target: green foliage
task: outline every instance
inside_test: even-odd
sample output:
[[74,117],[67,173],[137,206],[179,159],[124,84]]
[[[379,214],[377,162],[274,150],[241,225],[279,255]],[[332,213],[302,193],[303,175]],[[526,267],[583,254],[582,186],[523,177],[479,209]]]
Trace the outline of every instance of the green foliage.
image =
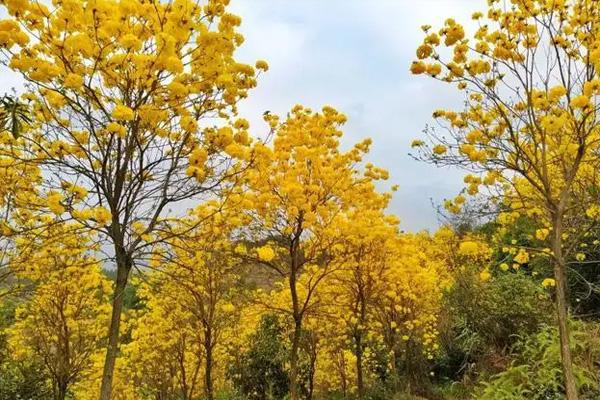
[[29,400],[46,400],[52,397],[52,392],[44,375],[42,366],[32,362],[24,363],[18,363],[9,361],[0,366],[0,399]]
[[435,368],[436,376],[443,378],[456,379],[466,371],[469,364],[479,361],[489,354],[502,354],[512,346],[518,337],[536,332],[542,324],[547,322],[553,313],[549,299],[543,288],[529,276],[523,273],[499,272],[492,280],[482,283],[475,272],[462,272],[457,273],[455,286],[447,293],[445,312],[441,336],[443,356],[438,360]]
[[14,96],[4,95],[0,100],[0,131],[6,130],[10,132],[15,139],[19,137],[23,128],[23,125],[31,123],[28,107],[22,103]]
[[230,368],[228,374],[237,390],[249,400],[270,400],[283,399],[289,391],[289,377],[285,369],[286,353],[283,343],[283,329],[277,317],[272,315],[268,315],[263,317],[257,330],[250,340],[251,345],[250,349],[239,357],[239,361]]
[[[539,333],[525,337],[514,346],[518,357],[507,370],[495,376],[488,382],[483,384],[482,388],[476,398],[480,400],[542,400],[563,399],[563,377],[560,362],[559,336],[555,327],[545,327]],[[572,337],[575,375],[581,394],[581,399],[598,399],[600,395],[600,385],[596,363],[600,362],[600,326],[581,323],[572,323]]]

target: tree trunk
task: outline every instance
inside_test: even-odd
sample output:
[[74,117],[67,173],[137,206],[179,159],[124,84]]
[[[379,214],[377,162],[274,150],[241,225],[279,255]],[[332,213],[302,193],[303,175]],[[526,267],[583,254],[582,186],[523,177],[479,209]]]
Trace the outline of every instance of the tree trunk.
[[292,304],[292,314],[294,322],[294,328],[290,358],[290,400],[299,400],[298,368],[299,350],[302,331],[302,323],[303,315],[300,306],[297,289],[297,277],[299,273],[300,265],[299,257],[300,253],[299,241],[302,231],[300,222],[296,229],[296,232],[291,242],[289,251],[291,264],[290,265],[289,285]]
[[565,382],[566,400],[578,400],[578,392],[574,376],[572,359],[570,345],[570,338],[568,322],[568,307],[566,297],[566,279],[565,266],[557,263],[554,271],[556,283],[556,302],[560,341],[562,368]]
[[62,379],[57,382],[56,383],[55,400],[66,400],[68,384],[64,379],[63,381]]
[[207,329],[205,333],[205,350],[206,354],[205,367],[205,388],[204,388],[206,400],[214,400],[213,387],[212,371],[213,367],[213,352],[212,333],[210,329]]
[[356,352],[356,365],[357,381],[358,399],[361,400],[364,398],[364,389],[363,356],[364,351],[363,334],[363,327],[366,326],[366,319],[367,311],[365,291],[364,285],[363,285],[361,280],[358,285],[360,312],[358,323],[360,323],[354,329],[354,333]]
[[356,359],[356,366],[358,398],[360,400],[364,399],[363,364],[363,351],[362,336],[361,332],[356,332],[355,335]]
[[555,259],[554,273],[556,284],[556,305],[560,339],[561,361],[565,387],[566,397],[567,400],[578,400],[578,393],[574,375],[570,344],[570,338],[568,322],[568,306],[566,296],[566,266],[562,251],[562,220],[559,216],[554,222],[552,246]]
[[292,344],[290,358],[290,400],[300,400],[299,393],[298,370],[299,348],[302,330],[301,318],[295,318],[295,324],[293,336],[292,340]]
[[347,390],[348,392],[347,386],[346,367],[345,360],[343,352],[338,352],[337,355],[339,361],[338,364],[338,368],[340,375],[341,384],[343,397],[344,399],[347,398]]
[[307,400],[312,400],[314,395],[314,380],[316,371],[317,355],[318,357],[317,351],[318,341],[314,333],[311,335],[310,348],[310,368],[308,380],[308,387]]
[[124,300],[124,292],[127,285],[129,275],[132,265],[123,250],[117,249],[116,255],[117,261],[117,276],[114,288],[114,292],[112,306],[112,312],[108,336],[108,343],[102,379],[100,395],[100,400],[111,400],[112,384],[116,359],[118,351],[121,316]]
[[396,391],[400,389],[400,372],[398,369],[398,356],[397,351],[395,348],[395,344],[394,342],[394,347],[392,347],[391,358],[391,370],[392,388]]

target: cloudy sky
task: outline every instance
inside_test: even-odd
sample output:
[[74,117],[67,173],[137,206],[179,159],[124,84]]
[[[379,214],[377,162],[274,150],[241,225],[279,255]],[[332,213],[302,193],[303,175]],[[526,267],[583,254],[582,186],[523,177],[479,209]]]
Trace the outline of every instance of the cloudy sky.
[[243,19],[241,30],[247,40],[238,54],[243,61],[266,59],[271,69],[259,79],[259,85],[241,107],[242,114],[252,121],[254,129],[265,129],[260,117],[265,109],[283,115],[295,104],[301,103],[316,109],[327,103],[348,115],[349,121],[345,128],[344,144],[349,145],[365,137],[375,140],[368,160],[389,170],[392,182],[401,185],[389,210],[400,217],[402,230],[434,229],[437,225],[437,217],[430,200],[439,203],[445,198],[454,196],[461,189],[462,173],[419,163],[409,157],[410,143],[431,120],[431,112],[437,108],[460,104],[460,97],[451,89],[430,79],[411,76],[408,69],[416,48],[422,39],[421,25],[428,23],[438,28],[449,15],[468,23],[472,12],[484,8],[484,0],[266,0],[231,0],[231,9]]
[[[391,172],[391,182],[401,185],[389,210],[400,217],[402,228],[406,230],[434,229],[437,225],[436,213],[430,202],[440,203],[444,198],[454,196],[461,188],[461,173],[415,162],[408,155],[410,143],[430,121],[433,109],[461,104],[459,96],[451,89],[430,79],[410,76],[408,69],[416,48],[422,39],[421,25],[428,24],[439,27],[449,15],[461,21],[469,21],[472,12],[483,8],[485,0],[231,0],[231,11],[244,18],[241,30],[247,40],[237,55],[240,60],[251,63],[258,59],[266,59],[271,69],[260,78],[258,87],[240,107],[242,115],[250,120],[255,132],[260,133],[266,128],[260,116],[266,110],[283,115],[294,105],[300,103],[316,109],[326,105],[334,106],[350,118],[345,130],[344,145],[348,146],[365,137],[375,140],[368,160]],[[0,93],[20,85],[19,77],[5,70],[0,70]]]

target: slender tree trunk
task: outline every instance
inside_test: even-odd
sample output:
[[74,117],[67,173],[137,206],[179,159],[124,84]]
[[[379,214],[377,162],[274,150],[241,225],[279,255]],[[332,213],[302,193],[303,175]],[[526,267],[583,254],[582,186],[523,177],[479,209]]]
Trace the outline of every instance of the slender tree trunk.
[[108,342],[102,380],[100,395],[100,400],[111,400],[112,383],[118,350],[121,317],[124,301],[124,292],[127,285],[129,275],[132,265],[124,251],[118,248],[116,253],[117,263],[117,276],[114,288],[114,292],[112,306],[112,312],[108,336]]
[[298,370],[299,349],[301,337],[302,329],[301,318],[295,317],[294,331],[292,340],[292,344],[290,358],[290,400],[300,400],[299,393]]
[[355,335],[356,364],[356,371],[358,398],[360,400],[364,399],[364,389],[363,366],[363,353],[362,332],[356,332]]
[[313,333],[311,336],[310,347],[310,368],[308,380],[308,387],[307,400],[312,400],[314,393],[314,381],[316,369],[317,357],[318,356],[317,351],[318,341]]
[[289,281],[290,293],[292,301],[292,311],[294,323],[294,328],[290,358],[290,400],[299,400],[298,365],[300,343],[302,331],[302,321],[303,315],[300,308],[300,303],[297,290],[297,277],[300,267],[300,260],[299,262],[300,251],[299,242],[302,231],[300,222],[296,229],[296,232],[290,246],[290,270]]
[[395,391],[400,389],[400,371],[398,371],[398,357],[397,350],[393,347],[395,347],[395,342],[392,348],[391,358],[392,358],[391,362],[392,364],[391,368],[392,382],[392,387]]
[[361,400],[364,398],[364,383],[363,360],[364,349],[363,336],[363,328],[365,325],[367,311],[366,309],[366,305],[364,285],[359,282],[358,288],[360,309],[359,324],[355,329],[354,333],[356,352],[356,365],[357,381],[358,399]]
[[67,385],[65,384],[59,386],[59,390],[57,399],[60,400],[64,400],[66,399],[67,391]]
[[566,265],[562,251],[562,236],[563,232],[561,215],[554,218],[553,236],[552,241],[553,251],[555,258],[554,274],[556,283],[556,301],[557,315],[559,330],[562,369],[564,378],[566,397],[567,400],[578,400],[578,392],[574,376],[572,358],[570,344],[570,338],[568,322],[568,306],[566,296]]
[[213,385],[212,373],[213,365],[213,352],[212,333],[210,329],[207,329],[205,333],[205,350],[206,354],[205,371],[205,388],[204,388],[206,400],[214,400]]
[[315,361],[314,358],[311,362],[311,368],[309,376],[308,387],[307,400],[312,400],[314,395],[314,389],[315,369]]
[[67,393],[68,383],[62,379],[60,379],[60,380],[56,382],[55,389],[55,397],[54,395],[55,400],[65,400],[67,395]]
[[339,361],[338,364],[338,370],[340,374],[340,376],[343,398],[347,398],[347,386],[346,367],[345,360],[344,356],[342,352],[338,352],[337,355]]

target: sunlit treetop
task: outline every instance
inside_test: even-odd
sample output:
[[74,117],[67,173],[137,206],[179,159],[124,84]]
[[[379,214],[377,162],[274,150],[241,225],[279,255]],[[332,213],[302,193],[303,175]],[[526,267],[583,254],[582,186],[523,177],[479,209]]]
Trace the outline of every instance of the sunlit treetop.
[[285,121],[281,122],[277,116],[267,114],[266,119],[275,131],[272,148],[265,146],[261,152],[257,151],[255,168],[250,170],[248,179],[253,190],[251,196],[257,211],[265,220],[265,225],[273,227],[285,235],[292,233],[293,225],[300,219],[305,228],[310,229],[318,225],[327,225],[340,210],[362,206],[375,209],[385,207],[389,199],[389,194],[379,194],[375,189],[374,182],[388,178],[388,172],[369,163],[362,166],[363,157],[368,151],[372,141],[368,138],[346,151],[340,150],[341,127],[346,121],[346,116],[330,107],[324,107],[320,113],[301,106],[295,106]]
[[[93,97],[96,101],[89,105],[103,113],[112,115],[115,121],[131,121],[138,117],[148,124],[152,118],[160,119],[165,104],[183,107],[199,97],[212,104],[204,107],[203,112],[224,110],[255,85],[253,66],[237,63],[233,58],[233,52],[244,40],[236,30],[242,19],[225,11],[228,1],[212,0],[202,3],[188,1],[158,2],[130,0],[110,1],[68,1],[56,2],[50,7],[38,1],[2,1],[12,18],[0,22],[0,42],[11,67],[24,73],[26,79],[47,85],[49,98],[56,103],[73,103],[78,96]],[[60,96],[52,90],[58,86],[64,88],[69,96]],[[155,105],[154,109],[139,108],[150,99]],[[258,62],[258,68],[267,69],[265,62]],[[221,97],[224,102],[214,100]]]
[[[127,245],[152,240],[151,234],[167,212],[169,205],[217,189],[223,182],[237,175],[251,156],[248,121],[236,117],[236,103],[256,85],[257,72],[269,69],[264,61],[257,62],[255,67],[235,61],[234,52],[244,39],[236,30],[242,20],[226,11],[227,1],[193,2],[189,1],[153,2],[131,0],[117,1],[64,1],[51,4],[27,0],[2,2],[10,17],[0,22],[0,50],[3,62],[26,78],[27,92],[22,96],[29,106],[31,122],[17,140],[6,131],[2,136],[2,160],[16,159],[13,163],[27,162],[21,169],[34,182],[44,181],[44,189],[33,199],[27,198],[20,218],[24,221],[34,218],[41,212],[59,219],[74,219],[84,226],[110,234],[106,227],[118,221],[124,226]],[[214,125],[205,123],[209,117]]]
[[[425,39],[417,51],[411,70],[414,74],[424,74],[454,85],[465,94],[465,108],[459,111],[439,109],[432,114],[441,127],[427,131],[432,145],[417,139],[412,143],[422,158],[437,164],[462,166],[471,171],[465,178],[465,194],[476,195],[485,189],[500,207],[537,219],[546,229],[557,215],[576,209],[590,209],[595,201],[584,188],[597,185],[598,149],[600,138],[598,115],[600,80],[597,72],[600,61],[599,10],[595,2],[584,0],[560,1],[514,1],[507,2],[489,1],[487,12],[473,14],[473,33],[453,19],[446,20],[442,28],[437,31],[424,25]],[[457,213],[465,202],[465,196],[461,195],[445,204],[450,211]]]

